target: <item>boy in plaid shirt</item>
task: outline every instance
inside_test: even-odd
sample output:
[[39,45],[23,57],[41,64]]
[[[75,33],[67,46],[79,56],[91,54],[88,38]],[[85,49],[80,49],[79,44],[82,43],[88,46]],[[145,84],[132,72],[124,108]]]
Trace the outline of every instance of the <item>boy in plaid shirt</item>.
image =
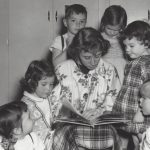
[[[117,97],[113,107],[113,111],[121,113],[123,113],[128,120],[132,120],[128,124],[123,130],[132,134],[135,150],[139,149],[139,141],[137,137],[138,134],[143,132],[146,128],[145,125],[150,122],[150,117],[145,117],[143,123],[136,123],[133,119],[133,117],[136,121],[136,118],[142,117],[140,112],[139,105],[140,96],[139,93],[139,88],[146,80],[150,79],[150,25],[147,23],[143,21],[134,21],[128,25],[124,32],[124,36],[123,42],[125,46],[125,50],[132,60],[127,63],[129,64],[126,64],[124,77],[125,76],[123,84],[121,89]],[[123,143],[123,148],[126,149],[127,147],[128,140],[124,138]]]

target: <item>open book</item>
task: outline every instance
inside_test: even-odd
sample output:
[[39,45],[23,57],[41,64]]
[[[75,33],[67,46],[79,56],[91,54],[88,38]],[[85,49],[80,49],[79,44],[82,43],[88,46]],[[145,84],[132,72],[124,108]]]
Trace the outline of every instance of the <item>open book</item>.
[[124,124],[128,122],[130,120],[126,120],[123,115],[119,114],[106,114],[98,116],[97,118],[92,120],[88,120],[82,116],[83,115],[79,113],[72,105],[69,101],[65,100],[62,101],[62,106],[60,110],[60,112],[56,119],[54,121],[54,125],[53,123],[54,127],[56,125],[68,124],[81,125],[94,127],[94,126],[110,124]]

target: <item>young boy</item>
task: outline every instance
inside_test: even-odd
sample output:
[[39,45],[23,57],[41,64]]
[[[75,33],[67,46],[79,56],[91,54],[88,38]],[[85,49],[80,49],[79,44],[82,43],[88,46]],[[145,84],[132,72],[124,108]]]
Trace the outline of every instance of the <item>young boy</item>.
[[87,12],[85,7],[79,4],[74,4],[67,7],[65,13],[65,19],[64,17],[63,22],[65,26],[67,29],[67,33],[64,34],[64,35],[56,37],[50,48],[50,52],[51,50],[52,52],[53,63],[55,67],[60,63],[65,60],[67,59],[66,50],[66,49],[70,44],[74,36],[81,28],[85,27],[87,19]]
[[[139,87],[146,81],[150,79],[150,25],[147,23],[143,21],[134,21],[128,25],[124,32],[124,38],[123,42],[125,46],[125,50],[132,60],[128,63],[126,64],[125,68],[124,81],[120,91],[117,97],[113,107],[113,111],[120,113],[123,113],[127,119],[132,121],[122,130],[135,135],[133,139],[135,147],[136,150],[139,148],[139,142],[137,136],[140,132],[141,134],[145,128],[143,123],[136,123],[135,118],[135,114],[139,117],[141,117],[139,106],[140,95],[139,94]],[[125,140],[124,138],[123,143],[123,148],[127,150],[127,139]],[[146,117],[145,119],[144,117],[145,123],[150,123],[150,117]]]
[[[142,97],[140,100],[140,102],[141,110],[144,116],[150,116],[150,107],[149,109],[150,105],[150,80],[146,82],[141,86],[140,91],[140,93]],[[147,130],[146,129],[146,133],[145,131],[142,136],[142,140],[140,144],[140,150],[150,150],[150,125]]]

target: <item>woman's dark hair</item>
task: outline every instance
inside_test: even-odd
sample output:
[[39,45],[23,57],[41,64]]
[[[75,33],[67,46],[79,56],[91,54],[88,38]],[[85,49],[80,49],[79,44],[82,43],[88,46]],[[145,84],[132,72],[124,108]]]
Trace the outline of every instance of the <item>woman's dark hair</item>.
[[122,40],[127,39],[132,39],[133,37],[137,39],[137,40],[142,42],[142,44],[143,44],[149,48],[150,48],[150,25],[147,23],[143,21],[139,20],[132,22],[129,24],[128,25],[124,31],[121,37],[122,37]]
[[120,26],[123,31],[127,24],[127,15],[125,9],[119,5],[113,5],[107,8],[106,9],[102,17],[100,25],[100,32],[103,32],[105,28],[106,25],[113,25],[111,26],[116,25],[120,25]]
[[82,51],[89,52],[95,55],[97,52],[101,52],[102,56],[107,53],[107,51],[110,45],[108,41],[103,38],[99,32],[95,29],[90,27],[85,27],[87,28],[82,28],[75,36],[72,42],[68,48],[67,50],[67,54],[69,58],[75,60],[73,61],[77,61],[79,59],[79,55],[81,52]]
[[25,74],[25,76],[23,80],[21,80],[21,83],[23,87],[23,91],[24,90],[30,93],[34,93],[38,85],[38,82],[44,77],[52,77],[54,76],[55,78],[55,74],[53,65],[44,60],[35,60],[33,61],[29,64],[29,65],[27,70]]
[[21,127],[22,123],[22,114],[23,112],[27,112],[27,106],[24,102],[20,101],[15,101],[17,102],[11,102],[7,104],[0,106],[0,135],[5,138],[7,139],[11,139],[12,138],[13,130],[16,128]]

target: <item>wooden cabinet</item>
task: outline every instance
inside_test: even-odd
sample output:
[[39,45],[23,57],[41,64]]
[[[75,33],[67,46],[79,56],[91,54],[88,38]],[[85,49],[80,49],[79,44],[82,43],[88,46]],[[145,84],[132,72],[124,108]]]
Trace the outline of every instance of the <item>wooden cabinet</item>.
[[9,96],[14,98],[18,91],[19,83],[19,81],[24,74],[30,62],[35,59],[40,59],[46,55],[47,50],[48,52],[48,47],[52,37],[51,33],[52,31],[52,26],[51,22],[48,17],[48,13],[50,13],[52,4],[50,0],[13,0],[9,0],[9,90]]
[[63,31],[64,26],[63,25],[63,19],[65,12],[65,6],[69,4],[70,4],[70,0],[52,0],[52,18],[53,30],[52,35],[53,33],[53,39],[58,35],[62,33]]
[[129,23],[135,20],[141,20],[148,19],[148,10],[150,10],[150,0],[143,0],[145,1],[141,0],[117,0],[113,1],[115,0],[110,0],[110,5],[116,4],[120,5],[124,7],[127,13],[128,19],[128,23]]
[[20,79],[24,76],[26,70],[30,62],[35,59],[40,59],[44,57],[48,51],[49,44],[52,39],[52,21],[50,20],[51,14],[52,1],[50,0],[11,0],[0,0],[0,17],[1,21],[0,30],[0,67],[1,71],[0,76],[0,105],[9,101],[14,100],[19,93],[19,89],[20,82],[19,84]]

